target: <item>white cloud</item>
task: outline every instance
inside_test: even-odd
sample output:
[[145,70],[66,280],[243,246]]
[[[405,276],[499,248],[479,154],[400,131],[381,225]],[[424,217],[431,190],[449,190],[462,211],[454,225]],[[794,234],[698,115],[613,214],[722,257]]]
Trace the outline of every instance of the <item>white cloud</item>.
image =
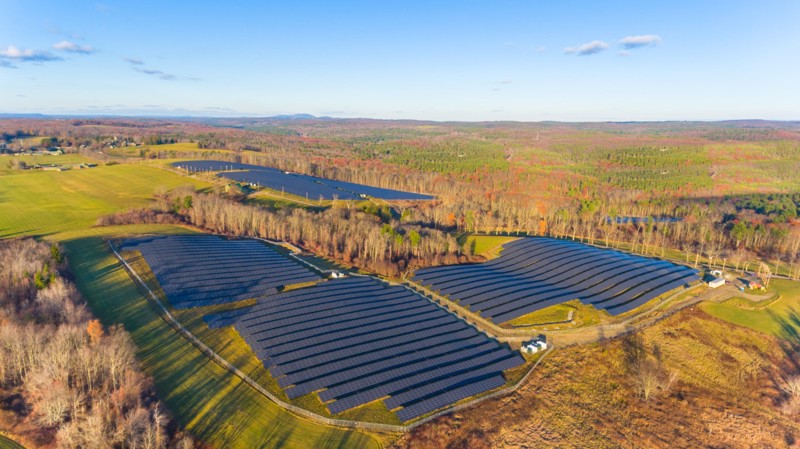
[[609,44],[602,41],[596,40],[578,46],[572,47],[568,47],[564,49],[564,54],[590,55],[598,53],[603,51],[609,48]]
[[76,44],[76,43],[64,40],[53,45],[53,49],[60,51],[73,53],[86,54],[90,54],[96,52],[94,48],[90,46]]
[[33,62],[41,62],[61,60],[61,58],[46,51],[42,51],[30,49],[20,49],[10,44],[5,50],[0,50],[0,59],[5,59],[6,61]]
[[618,45],[619,45],[626,49],[633,49],[647,46],[651,46],[658,45],[662,40],[660,36],[651,34],[652,35],[645,35],[629,36],[625,37],[619,41]]
[[124,57],[123,60],[133,65],[143,65],[144,63],[144,61],[138,58],[128,57]]

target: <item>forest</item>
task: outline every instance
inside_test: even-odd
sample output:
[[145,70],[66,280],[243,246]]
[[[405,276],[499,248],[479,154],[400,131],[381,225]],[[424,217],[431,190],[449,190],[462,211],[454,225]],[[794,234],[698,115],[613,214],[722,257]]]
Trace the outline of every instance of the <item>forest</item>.
[[[443,263],[465,252],[453,239],[464,233],[547,235],[597,241],[654,254],[675,250],[685,259],[727,260],[737,266],[765,261],[774,269],[796,277],[800,272],[798,265],[797,173],[800,168],[800,127],[797,123],[752,121],[707,123],[678,122],[646,123],[516,123],[512,122],[452,123],[406,121],[239,119],[169,120],[139,119],[45,120],[15,119],[0,123],[8,152],[18,150],[19,136],[47,138],[65,151],[108,162],[137,162],[144,158],[166,159],[205,157],[261,165],[333,179],[437,195],[435,202],[391,204],[392,211],[379,213],[379,225],[367,217],[386,205],[368,206],[366,215],[349,209],[315,213],[304,210],[291,212],[295,221],[323,218],[331,230],[317,236],[292,230],[292,236],[324,254],[386,274],[403,272],[407,267]],[[371,251],[349,247],[329,235],[346,236],[356,232],[362,242],[380,242],[385,247]],[[253,229],[249,233],[276,236],[288,233]],[[412,245],[408,230],[413,230],[425,245]],[[640,221],[618,221],[617,217],[640,217]],[[351,220],[354,224],[343,227],[337,223]],[[259,214],[276,214],[268,209]]]
[[124,328],[116,326],[107,328],[94,318],[70,279],[65,258],[60,246],[25,239],[0,241],[0,377],[0,391],[3,396],[1,430],[20,436],[33,447],[104,449],[126,448],[157,449],[190,449],[195,447],[194,439],[181,433],[157,399],[150,380],[140,371],[135,356],[135,348]]

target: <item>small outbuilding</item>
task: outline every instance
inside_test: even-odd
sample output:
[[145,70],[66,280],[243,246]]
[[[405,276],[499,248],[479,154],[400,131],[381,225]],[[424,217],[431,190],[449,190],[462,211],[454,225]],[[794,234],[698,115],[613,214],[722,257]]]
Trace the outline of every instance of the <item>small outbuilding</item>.
[[722,286],[725,285],[725,278],[715,277],[714,278],[708,281],[707,283],[710,288],[717,288]]
[[545,335],[539,335],[538,337],[526,343],[523,343],[521,347],[521,352],[529,354],[535,354],[541,351],[545,351],[548,347],[548,344]]

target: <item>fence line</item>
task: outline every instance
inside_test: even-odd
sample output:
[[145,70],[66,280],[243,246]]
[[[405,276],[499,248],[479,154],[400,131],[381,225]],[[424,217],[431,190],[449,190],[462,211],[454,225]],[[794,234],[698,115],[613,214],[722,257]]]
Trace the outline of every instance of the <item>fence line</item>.
[[106,242],[117,259],[135,283],[146,291],[146,300],[160,311],[159,316],[170,326],[205,355],[220,366],[241,379],[245,383],[280,407],[301,417],[315,422],[335,427],[362,430],[367,430],[380,433],[406,433],[441,416],[465,409],[490,399],[510,394],[514,392],[527,381],[533,372],[547,355],[553,350],[552,346],[540,357],[525,375],[518,382],[511,386],[477,398],[462,404],[451,406],[436,413],[407,425],[394,425],[328,418],[286,402],[279,398],[252,379],[246,374],[220,356],[212,349],[206,345],[178,322],[161,301],[138,274],[116,250],[110,240]]

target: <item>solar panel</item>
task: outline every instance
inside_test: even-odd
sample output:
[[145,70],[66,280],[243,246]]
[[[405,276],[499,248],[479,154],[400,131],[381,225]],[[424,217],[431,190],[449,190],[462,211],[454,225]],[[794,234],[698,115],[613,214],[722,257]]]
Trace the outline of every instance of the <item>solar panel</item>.
[[389,286],[371,278],[332,280],[308,287],[257,299],[255,306],[205,317],[210,326],[232,325],[258,356],[290,398],[316,393],[334,414],[398,393],[407,398],[417,389],[425,389],[412,397],[419,399],[440,395],[456,387],[452,382],[442,382],[444,378],[470,379],[482,376],[495,376],[504,381],[502,371],[525,363],[518,353],[490,338],[425,298],[402,287]]
[[388,189],[288,172],[262,166],[214,161],[201,160],[197,161],[176,162],[171,165],[192,172],[222,172],[217,175],[234,181],[261,186],[314,200],[321,198],[328,200],[336,198],[347,200],[359,199],[363,195],[389,200],[430,200],[435,198],[431,195]]
[[642,303],[646,292],[655,288],[648,281],[662,279],[666,282],[678,273],[687,272],[693,274],[697,272],[668,262],[595,247],[577,242],[545,238],[523,238],[510,243],[497,259],[485,263],[420,269],[413,279],[497,323],[501,323],[561,302],[578,299],[586,303],[593,303],[613,314],[622,309],[621,304]]
[[295,261],[283,256],[263,243],[255,240],[231,240],[209,235],[196,236],[164,236],[131,238],[123,242],[122,249],[140,251],[173,307],[180,308],[197,307],[232,302],[277,292],[278,287],[321,280],[320,277]]

